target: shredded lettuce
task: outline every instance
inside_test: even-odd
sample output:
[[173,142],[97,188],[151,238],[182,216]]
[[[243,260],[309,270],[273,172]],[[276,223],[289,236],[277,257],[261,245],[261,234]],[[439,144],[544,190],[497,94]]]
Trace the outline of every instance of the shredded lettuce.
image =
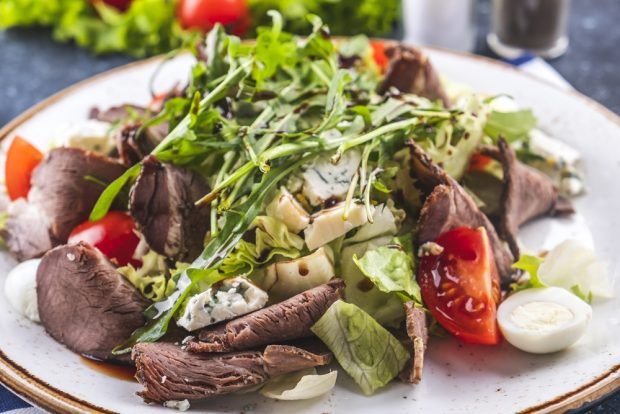
[[526,271],[529,275],[529,280],[524,283],[515,284],[511,287],[516,291],[531,288],[553,286],[567,289],[585,301],[590,302],[594,299],[609,298],[614,296],[613,288],[609,279],[605,263],[598,259],[594,251],[579,244],[572,240],[566,240],[551,250],[544,258],[522,254],[519,260],[512,267]]
[[133,285],[137,288],[144,297],[153,301],[159,301],[164,299],[170,295],[176,287],[174,275],[183,270],[189,265],[185,263],[177,263],[175,269],[169,269],[165,262],[165,257],[160,255],[153,251],[151,251],[142,257],[142,265],[138,269],[134,268],[131,264],[118,268],[119,273],[123,276]]
[[327,393],[334,388],[336,381],[338,372],[334,370],[326,374],[318,375],[315,368],[310,368],[271,379],[259,392],[266,397],[279,400],[301,400],[314,398]]
[[330,307],[311,329],[328,347],[333,353],[338,362],[360,387],[365,395],[370,395],[393,380],[404,367],[410,357],[409,353],[394,336],[364,311],[355,305],[338,300]]

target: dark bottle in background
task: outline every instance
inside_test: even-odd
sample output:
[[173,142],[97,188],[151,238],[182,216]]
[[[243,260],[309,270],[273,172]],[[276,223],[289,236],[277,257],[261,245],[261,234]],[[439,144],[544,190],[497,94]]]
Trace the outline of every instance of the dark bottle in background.
[[509,58],[514,58],[526,51],[547,58],[558,57],[566,51],[568,44],[567,28],[570,5],[570,0],[492,0],[491,32],[487,38],[490,47],[501,56]]

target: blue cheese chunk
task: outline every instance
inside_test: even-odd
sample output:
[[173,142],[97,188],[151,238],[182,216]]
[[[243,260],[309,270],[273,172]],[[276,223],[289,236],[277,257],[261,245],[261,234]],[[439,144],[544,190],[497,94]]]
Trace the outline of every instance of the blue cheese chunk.
[[351,150],[344,153],[337,164],[332,163],[329,156],[323,156],[318,158],[310,165],[306,169],[303,173],[304,184],[302,190],[303,195],[307,198],[311,205],[316,206],[321,205],[324,201],[333,197],[339,199],[343,199],[347,192],[352,181],[352,179],[360,164],[361,158],[360,152],[356,150]]
[[190,332],[222,321],[230,320],[262,308],[267,303],[268,297],[267,293],[253,284],[244,277],[238,277],[227,279],[217,286],[212,287],[203,292],[192,297],[187,304],[182,315],[176,323]]

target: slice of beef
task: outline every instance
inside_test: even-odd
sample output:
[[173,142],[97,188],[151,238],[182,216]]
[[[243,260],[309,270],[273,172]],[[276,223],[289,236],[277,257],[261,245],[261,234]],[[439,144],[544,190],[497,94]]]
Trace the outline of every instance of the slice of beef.
[[154,129],[159,127],[152,127],[141,130],[142,122],[138,121],[129,121],[114,133],[114,138],[119,156],[126,165],[132,165],[136,164],[153,151],[155,148],[165,137],[167,133],[167,125],[164,130]]
[[196,207],[194,203],[210,191],[205,179],[197,173],[190,170],[168,164],[161,163],[154,157],[150,156],[144,160],[141,172],[130,192],[130,201],[129,206],[130,212],[150,248],[161,254],[179,261],[190,261],[199,256],[203,249],[204,238],[209,226],[209,206]]
[[389,65],[384,79],[379,88],[379,93],[384,93],[393,87],[404,93],[410,93],[424,97],[433,100],[441,100],[445,107],[449,107],[450,103],[447,95],[444,90],[438,75],[434,69],[429,59],[421,50],[405,46],[399,43],[395,43],[386,48],[386,54],[389,59]]
[[7,224],[7,243],[12,254],[21,261],[40,256],[52,247],[65,243],[71,231],[79,224],[87,220],[89,215],[104,187],[101,183],[110,183],[124,173],[126,167],[110,158],[78,148],[62,148],[52,149],[33,173],[31,181],[32,187],[28,195],[28,205],[23,208],[11,207]]
[[85,243],[60,246],[46,253],[38,267],[37,276],[37,297],[40,319],[47,332],[56,340],[78,354],[101,360],[124,360],[111,354],[112,349],[127,339],[134,330],[144,325],[145,321],[143,313],[149,304],[129,282],[118,273],[116,269],[99,250]]
[[140,129],[144,121],[155,115],[160,110],[150,110],[147,108],[131,104],[127,104],[120,106],[112,107],[105,111],[101,111],[97,108],[91,109],[90,117],[102,121],[120,125],[114,134],[114,138],[119,156],[125,164],[130,165],[138,163],[146,156],[165,138],[168,133],[168,123],[165,122],[145,128],[141,131]]
[[344,286],[344,282],[340,279],[333,279],[327,283],[308,290],[279,303],[227,322],[210,327],[203,328],[198,335],[198,340],[190,341],[187,345],[187,349],[193,352],[228,352],[236,350],[244,350],[267,344],[312,336],[310,328],[341,295],[341,290]]
[[6,241],[8,248],[11,253],[18,261],[22,261],[41,256],[54,247],[58,242],[52,239],[49,229],[50,227],[50,222],[39,206],[33,205],[22,198],[10,203],[7,211],[8,215],[8,219],[5,227],[2,231],[2,235]]
[[400,375],[401,380],[405,382],[415,384],[419,383],[422,377],[424,355],[428,341],[428,332],[426,316],[423,310],[415,306],[413,302],[406,302],[404,306],[406,317],[406,328],[407,334],[411,341],[411,359]]
[[516,158],[516,154],[505,140],[501,138],[497,147],[485,148],[482,153],[495,159],[501,163],[503,170],[503,190],[501,195],[498,225],[499,233],[507,242],[515,258],[519,257],[519,248],[517,240],[518,228],[523,224],[535,218],[546,215],[559,216],[569,215],[575,212],[571,202],[559,195],[550,178],[539,171],[522,163]]
[[447,175],[445,171],[435,164],[431,160],[415,142],[411,141],[407,144],[411,147],[411,169],[416,179],[416,184],[423,193],[429,194],[424,203],[418,221],[418,229],[417,240],[419,244],[435,240],[444,232],[463,226],[473,228],[484,227],[488,235],[493,251],[498,271],[503,282],[507,283],[511,281],[514,272],[511,266],[515,259],[498,235],[493,225],[484,213],[482,213],[475,203],[459,183]]
[[295,346],[279,345],[268,345],[264,351],[249,351],[226,354],[197,354],[188,352],[173,344],[167,343],[142,343],[134,346],[132,356],[137,368],[136,378],[145,387],[138,394],[148,403],[161,403],[173,400],[196,400],[245,390],[265,382],[272,377],[304,369],[328,364],[332,360],[329,352],[315,353]]

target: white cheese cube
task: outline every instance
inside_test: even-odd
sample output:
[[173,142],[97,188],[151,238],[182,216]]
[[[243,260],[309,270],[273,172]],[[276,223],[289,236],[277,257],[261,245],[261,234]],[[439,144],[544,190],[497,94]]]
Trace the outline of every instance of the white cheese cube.
[[309,223],[310,216],[297,200],[283,187],[271,203],[267,206],[266,211],[267,215],[277,219],[284,223],[290,232],[298,233],[307,227]]
[[192,297],[188,302],[182,315],[176,323],[190,332],[222,321],[230,320],[262,308],[267,302],[268,294],[243,277],[237,277],[225,280],[218,286],[212,287],[203,292]]
[[354,201],[351,203],[347,218],[344,217],[345,207],[345,202],[340,203],[331,208],[322,210],[312,216],[311,223],[304,231],[305,241],[308,248],[313,250],[330,242],[345,234],[349,231],[364,224],[368,223],[367,213],[364,205]]
[[274,263],[265,269],[265,275],[261,287],[267,291],[272,302],[276,302],[284,300],[304,291],[325,283],[335,276],[335,270],[333,262],[332,253],[330,248],[325,246],[318,249],[310,255],[293,260]]

